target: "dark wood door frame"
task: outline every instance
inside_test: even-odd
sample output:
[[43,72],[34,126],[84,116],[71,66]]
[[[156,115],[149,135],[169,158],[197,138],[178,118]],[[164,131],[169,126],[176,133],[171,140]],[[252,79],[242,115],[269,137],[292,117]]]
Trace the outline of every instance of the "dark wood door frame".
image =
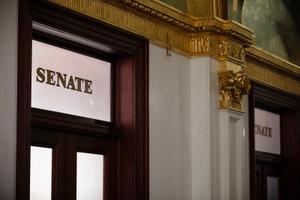
[[[113,127],[121,132],[118,138],[118,163],[120,167],[118,169],[117,198],[124,200],[149,200],[149,177],[148,120],[148,40],[144,38],[119,29],[75,12],[58,6],[47,1],[27,0],[19,0],[18,69],[18,97],[17,140],[17,150],[16,199],[21,200],[29,200],[30,166],[30,158],[31,128],[34,123],[44,127],[50,127],[53,122],[53,115],[47,117],[39,112],[31,109],[31,44],[33,32],[32,25],[33,21],[100,43],[110,48],[112,51],[107,53],[116,58],[116,63],[113,96],[115,97],[112,103],[114,107]],[[106,130],[91,121],[84,121],[73,126],[68,125],[68,118],[62,117],[59,121],[59,128],[66,128],[71,129],[76,132],[76,130],[86,130],[92,134],[97,134],[99,130]],[[102,137],[111,137],[111,135],[100,131],[99,135]]]
[[[282,198],[285,200],[300,199],[300,192],[298,188],[300,187],[300,146],[300,100],[299,96],[293,95],[272,87],[269,87],[256,82],[252,82],[252,88],[249,95],[249,132],[250,174],[250,196],[251,200],[256,200],[255,187],[256,182],[255,178],[256,168],[256,161],[273,164],[281,166],[283,170],[282,179],[283,186],[282,191]],[[281,154],[280,158],[277,156],[255,152],[254,117],[254,108],[257,107],[273,112],[280,113],[281,119]]]

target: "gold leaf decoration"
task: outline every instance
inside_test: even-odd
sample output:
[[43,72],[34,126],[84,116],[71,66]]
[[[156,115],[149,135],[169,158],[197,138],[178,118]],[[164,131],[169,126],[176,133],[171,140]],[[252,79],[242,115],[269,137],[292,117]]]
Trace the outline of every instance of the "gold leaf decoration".
[[251,88],[250,80],[249,79],[245,74],[244,70],[242,70],[235,73],[232,71],[230,71],[219,73],[219,98],[220,108],[223,109],[232,109],[236,110],[241,111],[241,103],[243,95],[244,95],[248,94]]

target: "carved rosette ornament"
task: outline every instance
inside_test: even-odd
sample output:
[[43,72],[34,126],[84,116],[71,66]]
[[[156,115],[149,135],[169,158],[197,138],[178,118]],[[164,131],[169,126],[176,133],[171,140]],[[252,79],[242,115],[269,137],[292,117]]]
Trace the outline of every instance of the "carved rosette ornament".
[[247,95],[249,93],[251,86],[249,78],[246,76],[244,70],[242,70],[235,73],[232,71],[230,71],[219,73],[219,100],[220,108],[223,109],[232,109],[236,110],[241,111],[241,103],[243,95]]

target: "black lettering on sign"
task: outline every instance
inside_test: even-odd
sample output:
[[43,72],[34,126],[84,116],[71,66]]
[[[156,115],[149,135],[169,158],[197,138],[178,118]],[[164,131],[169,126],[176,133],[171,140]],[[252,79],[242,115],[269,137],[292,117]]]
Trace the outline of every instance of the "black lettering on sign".
[[45,70],[41,68],[38,68],[37,70],[37,74],[36,81],[43,83],[45,80],[45,74],[44,76]]
[[264,135],[262,136],[272,137],[272,128],[269,127],[256,124],[255,125],[255,134]]
[[92,94],[93,90],[92,89],[92,82],[93,81],[78,77],[68,76],[67,74],[63,74],[59,72],[51,71],[53,70],[44,69],[39,67],[36,71],[36,81],[42,83],[44,83],[58,87],[62,87],[68,89],[75,90],[73,91],[83,92],[88,94]]

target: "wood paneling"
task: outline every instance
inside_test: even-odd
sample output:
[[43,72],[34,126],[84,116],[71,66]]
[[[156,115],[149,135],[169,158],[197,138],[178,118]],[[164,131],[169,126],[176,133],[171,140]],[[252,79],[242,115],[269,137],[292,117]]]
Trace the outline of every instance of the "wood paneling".
[[[106,190],[105,199],[140,200],[149,200],[149,166],[148,135],[148,41],[144,38],[127,32],[45,1],[34,1],[27,0],[20,1],[19,14],[19,39],[19,45],[18,68],[19,72],[18,87],[18,117],[17,190],[17,199],[24,200],[29,199],[30,147],[32,134],[31,130],[32,126],[36,129],[48,130],[56,135],[60,133],[68,135],[64,147],[58,148],[57,152],[66,151],[66,165],[70,174],[74,174],[74,158],[72,153],[76,145],[83,146],[87,138],[94,138],[94,140],[103,140],[113,144],[115,153],[111,157],[113,164],[105,165],[105,170],[116,171],[115,175],[108,178],[106,183],[110,189]],[[58,44],[64,44],[68,48],[74,48],[79,51],[83,50],[92,54],[99,52],[83,46],[73,44],[31,29],[33,21],[98,43],[108,47],[112,51],[99,53],[113,62],[112,92],[113,102],[113,119],[112,124],[79,117],[35,109],[31,109],[30,101],[31,95],[31,45],[32,35],[54,42]],[[65,173],[70,179],[70,184],[59,184],[63,181],[55,178],[53,183],[58,185],[53,189],[54,199],[75,199],[74,192],[74,177]],[[62,167],[54,161],[55,168],[60,175]],[[57,155],[56,160],[63,159]],[[45,137],[49,142],[51,137]],[[31,142],[35,142],[35,137]],[[92,147],[98,148],[98,145]]]
[[[271,87],[269,87],[253,82],[252,85],[252,90],[249,96],[249,112],[250,154],[251,199],[255,200],[263,198],[264,200],[266,198],[265,194],[264,177],[268,173],[263,171],[270,168],[271,171],[277,170],[276,173],[280,179],[280,195],[282,199],[287,200],[300,199],[300,193],[299,189],[300,183],[300,170],[299,172],[300,164],[300,127],[299,123],[300,119],[300,100],[299,96],[293,95]],[[266,153],[258,152],[255,151],[254,128],[254,108],[256,107],[280,114],[281,122],[281,146],[282,148],[280,156]]]

